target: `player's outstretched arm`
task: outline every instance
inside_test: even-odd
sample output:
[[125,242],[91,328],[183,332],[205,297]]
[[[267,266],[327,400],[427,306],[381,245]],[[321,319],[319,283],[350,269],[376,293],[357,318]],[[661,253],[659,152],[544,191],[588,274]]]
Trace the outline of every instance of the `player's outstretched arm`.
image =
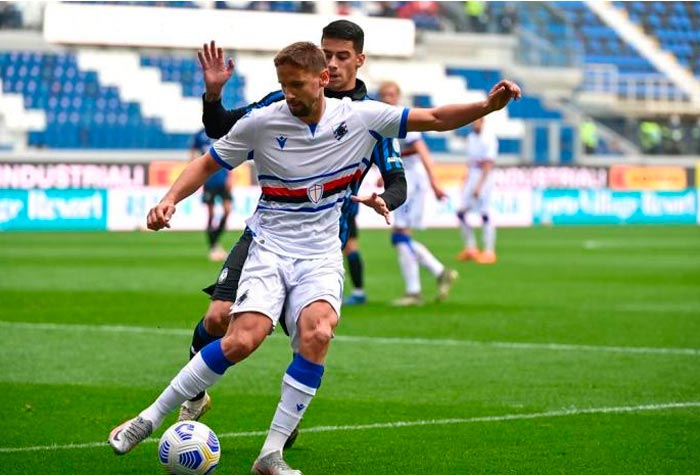
[[498,83],[490,92],[486,100],[469,104],[456,104],[424,109],[411,109],[408,114],[407,131],[444,131],[453,130],[468,124],[490,113],[501,109],[506,106],[511,99],[520,99],[521,91],[518,85],[511,81],[503,80]]
[[369,196],[351,196],[351,199],[356,202],[361,203],[374,209],[377,214],[384,216],[385,220],[388,225],[391,224],[390,217],[390,212],[384,200],[377,193],[373,193]]
[[147,216],[147,227],[152,230],[157,231],[165,227],[170,227],[169,222],[176,209],[176,204],[193,193],[204,184],[207,178],[221,167],[213,158],[209,152],[203,155],[188,163],[188,164],[165,195],[157,205],[150,210]]

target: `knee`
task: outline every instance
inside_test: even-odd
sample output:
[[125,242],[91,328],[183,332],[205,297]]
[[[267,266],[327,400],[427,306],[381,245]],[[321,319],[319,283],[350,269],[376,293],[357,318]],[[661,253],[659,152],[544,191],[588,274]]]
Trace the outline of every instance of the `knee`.
[[254,336],[248,332],[241,331],[225,336],[222,340],[222,348],[227,359],[234,362],[238,362],[244,359],[251,354],[252,354],[259,344]]
[[304,316],[300,326],[300,346],[303,348],[309,348],[320,349],[328,347],[332,338],[334,329],[337,325],[337,315],[331,306],[327,303],[314,303],[308,309],[309,311]]
[[222,338],[222,348],[227,360],[237,363],[246,358],[256,350],[270,332],[272,328],[272,323],[270,319],[262,314],[252,313],[244,313],[237,316],[235,320],[229,325],[226,335]]

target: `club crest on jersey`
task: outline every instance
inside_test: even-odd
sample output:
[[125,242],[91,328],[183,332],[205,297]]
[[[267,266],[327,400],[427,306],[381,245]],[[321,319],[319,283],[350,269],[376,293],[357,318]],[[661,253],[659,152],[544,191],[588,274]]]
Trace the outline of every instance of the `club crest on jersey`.
[[339,141],[348,133],[348,128],[345,120],[335,127],[337,128],[334,129],[334,133],[335,139]]
[[278,136],[280,137],[276,137],[276,139],[280,147],[280,149],[284,149],[287,139],[287,137],[283,136]]
[[324,187],[322,184],[314,184],[307,189],[307,195],[310,201],[314,203],[318,203],[321,199],[323,197]]

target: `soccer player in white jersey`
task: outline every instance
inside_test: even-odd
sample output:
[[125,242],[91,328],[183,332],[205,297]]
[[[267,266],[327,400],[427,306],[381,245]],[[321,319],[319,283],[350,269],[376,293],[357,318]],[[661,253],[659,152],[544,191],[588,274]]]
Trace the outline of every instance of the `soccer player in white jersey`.
[[[405,283],[405,295],[392,303],[397,306],[410,306],[423,304],[420,275],[420,265],[425,267],[437,278],[438,290],[436,300],[440,301],[446,298],[453,283],[458,276],[456,271],[445,267],[430,251],[427,247],[412,237],[412,229],[423,229],[424,204],[429,187],[439,201],[447,196],[438,183],[433,170],[433,160],[420,132],[407,132],[406,138],[400,140],[401,154],[405,169],[407,185],[407,201],[395,210],[392,237],[392,242],[398,253],[399,264]],[[378,92],[380,101],[396,106],[401,103],[401,93],[399,85],[393,81],[385,81],[380,86]]]
[[[456,256],[460,260],[472,260],[484,264],[492,264],[496,262],[495,244],[496,238],[496,230],[490,215],[490,205],[493,182],[492,170],[498,153],[498,142],[495,135],[484,130],[484,119],[482,118],[473,122],[472,131],[468,134],[467,141],[468,173],[463,190],[462,201],[458,213],[464,241],[464,249]],[[479,251],[473,226],[469,222],[469,213],[477,213],[481,216],[482,224],[482,237],[483,251]]]
[[[195,192],[209,176],[221,167],[232,168],[250,159],[255,160],[262,192],[256,211],[247,223],[253,234],[227,333],[224,337],[207,345],[191,359],[153,403],[139,414],[110,431],[108,442],[117,454],[127,453],[159,427],[167,415],[185,401],[218,381],[227,369],[241,362],[257,349],[273,330],[279,318],[285,318],[295,356],[283,376],[281,398],[259,456],[254,463],[251,473],[259,475],[301,475],[300,471],[290,468],[282,457],[283,444],[297,425],[319,388],[332,335],[339,321],[344,271],[339,235],[339,216],[353,176],[371,153],[376,142],[384,137],[404,137],[407,130],[448,130],[460,127],[506,105],[510,99],[520,97],[520,88],[510,81],[502,81],[494,87],[487,100],[472,104],[455,105],[430,109],[405,109],[371,101],[353,101],[324,98],[324,88],[330,80],[324,53],[311,42],[293,43],[278,53],[274,62],[285,101],[251,111],[206,153],[188,164],[161,202],[149,211],[147,222],[150,229],[157,230],[167,227],[178,202]],[[353,199],[373,208],[389,222],[389,209],[377,194]]]

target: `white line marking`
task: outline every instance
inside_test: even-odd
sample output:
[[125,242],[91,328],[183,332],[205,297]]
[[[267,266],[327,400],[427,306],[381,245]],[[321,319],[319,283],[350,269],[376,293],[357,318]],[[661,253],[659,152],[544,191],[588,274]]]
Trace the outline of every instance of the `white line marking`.
[[[403,421],[358,425],[328,426],[320,426],[301,429],[300,433],[332,432],[366,430],[402,428],[407,427],[430,426],[477,423],[484,423],[549,418],[595,414],[615,414],[700,407],[700,401],[690,401],[688,402],[678,402],[632,406],[605,407],[580,409],[574,408],[535,413],[511,414],[496,416],[483,416],[468,418],[458,418],[431,420]],[[90,443],[25,447],[0,447],[0,453],[11,453],[79,449],[107,447],[106,442],[90,442]],[[261,437],[266,435],[268,431],[250,431],[225,433],[218,435],[219,439],[250,437]],[[157,443],[159,439],[153,438],[146,439],[143,443]]]
[[[496,348],[515,350],[583,351],[632,354],[658,354],[700,356],[700,349],[690,348],[613,346],[586,345],[553,343],[504,342],[448,339],[370,337],[365,336],[337,335],[334,340],[340,342],[379,344],[446,346],[460,346]],[[126,326],[63,324],[15,322],[0,321],[0,328],[5,327],[33,331],[72,331],[168,335],[188,336],[192,335],[192,330]],[[271,336],[277,338],[286,338],[280,332]]]

